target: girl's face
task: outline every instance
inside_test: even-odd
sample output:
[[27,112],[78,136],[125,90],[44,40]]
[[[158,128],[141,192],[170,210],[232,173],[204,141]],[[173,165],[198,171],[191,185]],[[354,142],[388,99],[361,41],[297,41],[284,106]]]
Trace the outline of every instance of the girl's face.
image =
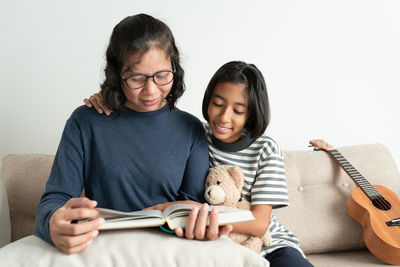
[[249,116],[249,112],[248,108],[249,104],[249,99],[247,90],[245,85],[240,83],[223,82],[221,83],[217,83],[212,93],[208,107],[208,115],[210,127],[214,136],[221,141],[227,143],[232,143],[240,139],[242,130],[244,127]]
[[[127,100],[125,105],[129,108],[139,112],[149,112],[158,110],[164,106],[166,102],[164,100],[170,92],[173,84],[173,80],[171,83],[161,86],[155,84],[152,78],[149,78],[145,86],[141,88],[133,90],[129,88],[125,82],[121,81],[122,88]],[[121,70],[121,72],[124,77],[128,77],[134,74],[141,74],[150,76],[160,71],[167,70],[172,70],[172,65],[170,60],[166,53],[161,48],[153,47],[140,57],[139,63],[137,55],[132,55],[129,61],[129,66],[124,66]]]

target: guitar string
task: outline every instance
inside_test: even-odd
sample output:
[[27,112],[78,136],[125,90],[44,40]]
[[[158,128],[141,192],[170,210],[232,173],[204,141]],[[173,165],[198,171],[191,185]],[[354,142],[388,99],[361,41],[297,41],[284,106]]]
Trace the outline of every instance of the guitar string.
[[[337,150],[334,156],[343,167],[348,174],[352,177],[362,190],[369,198],[373,203],[375,201],[377,207],[381,209],[386,210],[390,209],[390,205],[372,185],[349,163]],[[364,180],[360,180],[360,178],[364,178]]]
[[[374,199],[379,198],[380,194],[357,170],[337,151],[332,151],[333,155],[335,158],[341,165],[344,169],[366,194],[371,200]],[[364,178],[364,180],[360,179]],[[382,204],[383,206],[383,201]]]
[[[389,210],[391,207],[390,203],[386,201],[382,195],[378,192],[376,188],[371,185],[349,162],[345,159],[337,149],[324,149],[330,154],[334,157],[343,168],[354,181],[373,203],[375,206],[374,201],[375,201],[377,208],[385,210]],[[371,199],[371,192],[375,194]],[[323,144],[319,144],[318,149]],[[360,180],[363,177],[364,181]],[[365,189],[366,186],[369,189]]]
[[[337,149],[332,149],[327,151],[331,152],[330,153],[339,163],[353,180],[358,184],[360,188],[368,197],[371,201],[376,203],[377,207],[383,210],[388,210],[392,207],[390,205],[379,192],[376,188],[369,183],[343,156]],[[365,180],[361,180],[362,177]]]

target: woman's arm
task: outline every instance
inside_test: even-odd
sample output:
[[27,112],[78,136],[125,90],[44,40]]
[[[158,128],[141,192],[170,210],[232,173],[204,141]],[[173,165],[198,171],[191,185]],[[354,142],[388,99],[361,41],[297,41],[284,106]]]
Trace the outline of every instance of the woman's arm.
[[66,123],[49,178],[46,184],[46,189],[37,208],[36,217],[36,225],[34,233],[49,243],[53,243],[55,247],[68,254],[79,252],[85,249],[91,241],[98,233],[98,228],[105,220],[100,218],[89,223],[75,224],[71,221],[97,216],[98,212],[96,209],[97,202],[89,200],[88,198],[80,198],[83,186],[83,145],[81,141],[81,131],[78,123],[74,116],[75,112]]

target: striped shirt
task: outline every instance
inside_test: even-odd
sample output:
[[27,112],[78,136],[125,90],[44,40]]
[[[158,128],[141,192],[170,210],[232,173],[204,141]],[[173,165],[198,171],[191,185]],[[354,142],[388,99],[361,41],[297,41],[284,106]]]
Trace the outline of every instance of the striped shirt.
[[[287,185],[283,157],[278,145],[273,139],[264,134],[256,139],[252,139],[248,133],[240,140],[234,143],[224,143],[214,137],[208,124],[204,125],[206,131],[209,147],[210,167],[221,165],[235,165],[241,167],[245,176],[245,182],[242,191],[242,198],[250,201],[252,205],[265,204],[272,205],[273,209],[289,206]],[[276,217],[272,213],[269,228],[273,242],[267,247],[263,247],[260,255],[264,256],[279,248],[290,246],[300,251],[305,256],[299,246],[299,242],[295,235],[279,223]]]

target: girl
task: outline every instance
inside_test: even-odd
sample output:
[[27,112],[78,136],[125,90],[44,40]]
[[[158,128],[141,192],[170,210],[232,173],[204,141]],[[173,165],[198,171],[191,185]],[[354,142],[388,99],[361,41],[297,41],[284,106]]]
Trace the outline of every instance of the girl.
[[[288,195],[283,157],[278,145],[275,141],[264,133],[270,120],[269,102],[264,78],[255,65],[237,61],[224,64],[212,77],[207,87],[202,104],[202,113],[207,122],[204,126],[206,131],[209,147],[210,167],[222,164],[237,165],[243,169],[245,176],[245,184],[242,190],[242,197],[246,199],[252,203],[252,213],[256,220],[251,222],[234,224],[232,232],[242,233],[261,237],[268,229],[271,233],[272,243],[267,247],[263,247],[261,255],[267,259],[272,267],[307,266],[313,266],[305,257],[294,234],[282,226],[271,212],[272,208],[280,208],[288,205]],[[98,110],[102,110],[102,101],[97,94],[91,98]],[[190,235],[192,231],[177,229],[177,236]],[[86,98],[85,103],[90,104]],[[192,223],[189,218],[188,225]],[[109,109],[104,110],[109,113]]]
[[272,242],[268,247],[263,247],[261,254],[270,262],[270,266],[312,266],[305,258],[295,235],[283,227],[271,212],[272,208],[280,208],[288,205],[288,196],[283,157],[278,145],[275,141],[264,133],[270,120],[269,102],[264,78],[256,66],[238,61],[234,61],[225,64],[216,72],[209,82],[203,99],[202,110],[204,118],[208,122],[205,126],[209,147],[210,167],[222,164],[235,165],[239,166],[243,169],[245,176],[245,184],[242,190],[242,198],[246,199],[252,203],[252,212],[257,221],[233,225],[233,232],[242,233],[261,237],[267,229],[271,232]]

